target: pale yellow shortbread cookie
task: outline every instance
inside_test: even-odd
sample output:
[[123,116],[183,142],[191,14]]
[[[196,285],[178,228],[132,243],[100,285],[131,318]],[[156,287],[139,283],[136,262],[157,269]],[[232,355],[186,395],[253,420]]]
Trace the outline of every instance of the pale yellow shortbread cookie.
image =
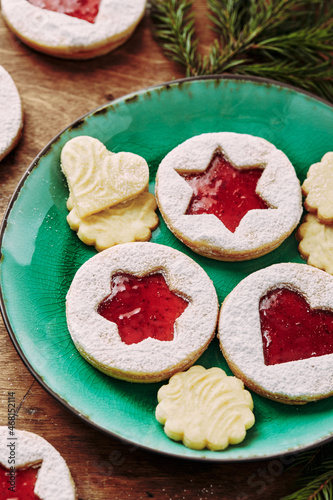
[[135,241],[148,241],[151,237],[151,231],[157,227],[159,220],[155,211],[157,207],[154,195],[148,192],[144,192],[139,195],[133,200],[122,203],[98,213],[87,217],[83,219],[79,217],[75,208],[72,208],[72,199],[70,197],[67,203],[70,212],[67,218],[70,228],[77,231],[78,236],[85,244],[94,245],[97,250],[101,251],[117,244],[125,243]]
[[78,136],[68,141],[62,150],[61,157],[61,166],[67,180],[74,206],[79,216],[83,218],[106,209],[110,207],[134,198],[146,189],[149,178],[149,169],[145,160],[136,154],[124,152],[112,153],[97,139],[87,136]]
[[305,208],[310,212],[316,213],[318,219],[322,222],[328,224],[333,224],[333,152],[328,152],[322,158],[321,162],[313,164],[310,168],[307,174],[307,178],[302,185],[302,189],[303,193],[306,197],[304,204]]
[[307,214],[297,231],[296,236],[300,242],[298,248],[301,255],[307,262],[308,264],[323,270],[333,275],[333,226],[323,224],[312,214]]
[[201,366],[192,366],[187,372],[178,373],[171,377],[168,384],[161,387],[158,392],[158,404],[156,410],[156,417],[159,422],[164,425],[164,430],[168,437],[177,441],[182,440],[185,446],[195,449],[202,449],[206,447],[212,450],[223,450],[230,444],[237,444],[244,440],[247,430],[254,425],[253,402],[250,393],[244,389],[243,382],[232,376],[228,376],[221,368],[211,368],[207,370]]

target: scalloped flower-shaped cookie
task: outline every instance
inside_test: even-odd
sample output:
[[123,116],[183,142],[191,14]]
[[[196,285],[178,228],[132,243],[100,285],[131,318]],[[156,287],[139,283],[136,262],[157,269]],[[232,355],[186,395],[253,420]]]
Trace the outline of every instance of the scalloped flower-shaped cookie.
[[73,202],[79,216],[83,218],[134,198],[146,189],[149,178],[149,168],[144,158],[135,154],[126,152],[112,153],[97,139],[87,136],[78,136],[68,141],[61,151],[61,167],[66,177]]
[[247,430],[254,425],[253,402],[250,393],[244,389],[243,382],[235,377],[229,376],[220,368],[211,368],[207,370],[201,366],[195,365],[186,372],[180,372],[171,377],[168,384],[161,387],[158,393],[158,404],[156,410],[156,419],[164,426],[164,430],[168,437],[177,441],[183,441],[184,445],[190,448],[199,450],[206,447],[212,450],[223,450],[230,444],[237,444],[244,440]]
[[78,236],[85,244],[94,245],[97,250],[101,251],[114,245],[134,241],[148,241],[151,237],[151,231],[157,227],[159,220],[155,211],[157,207],[154,195],[148,192],[144,192],[134,199],[117,205],[93,215],[81,219],[73,205],[71,196],[68,200],[67,206],[70,211],[67,218],[70,227],[77,232]]
[[305,208],[310,212],[316,213],[318,219],[322,222],[328,224],[333,224],[333,152],[328,152],[322,158],[321,162],[313,164],[308,170],[307,177],[302,186],[302,190],[306,198],[304,204]]
[[298,249],[302,257],[306,260],[308,264],[323,270],[333,275],[333,226],[326,225],[319,222],[317,218],[312,214],[307,214],[298,229],[296,235],[297,239],[300,241]]

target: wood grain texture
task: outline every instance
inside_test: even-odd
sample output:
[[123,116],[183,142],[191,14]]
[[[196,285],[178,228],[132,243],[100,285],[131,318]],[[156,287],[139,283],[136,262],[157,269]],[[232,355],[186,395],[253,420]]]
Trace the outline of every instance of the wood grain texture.
[[[35,432],[42,436],[58,449],[68,463],[77,487],[79,498],[83,500],[103,500],[107,499],[132,500],[149,498],[162,499],[217,499],[234,500],[257,499],[278,499],[295,489],[296,468],[290,471],[283,470],[288,460],[278,459],[245,463],[226,464],[195,462],[171,458],[140,449],[97,431],[70,413],[52,397],[33,379],[13,347],[2,321],[0,327],[0,393],[0,425],[7,425],[7,395],[10,390],[15,392],[17,411],[17,428]],[[182,69],[166,59],[151,35],[149,19],[147,15],[132,37],[125,45],[108,55],[90,61],[80,62],[63,61],[34,52],[18,41],[0,19],[0,63],[12,76],[18,87],[23,103],[25,118],[23,137],[16,149],[0,163],[0,219],[4,214],[8,203],[21,177],[38,152],[59,132],[80,116],[112,99],[145,87],[184,76]],[[206,52],[212,36],[207,29],[206,8],[203,0],[194,3],[199,14],[197,24],[204,52]]]

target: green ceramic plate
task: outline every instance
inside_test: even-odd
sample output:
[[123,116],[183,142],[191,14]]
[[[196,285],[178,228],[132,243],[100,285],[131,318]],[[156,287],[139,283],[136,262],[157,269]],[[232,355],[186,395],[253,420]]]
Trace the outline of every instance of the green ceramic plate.
[[[205,132],[230,131],[260,136],[272,142],[286,153],[294,165],[302,182],[311,163],[318,162],[326,152],[333,149],[333,109],[331,105],[307,94],[277,83],[256,79],[208,77],[168,83],[121,98],[81,118],[56,137],[37,157],[18,186],[5,218],[2,229],[1,288],[2,312],[11,337],[21,357],[32,373],[47,390],[75,414],[103,431],[149,449],[180,457],[225,461],[271,457],[304,449],[329,440],[333,433],[333,398],[299,407],[279,404],[254,395],[256,425],[248,431],[245,441],[222,452],[194,451],[168,439],[154,417],[157,390],[161,384],[133,384],[109,378],[92,367],[77,352],[68,333],[65,316],[65,296],[76,270],[88,259],[95,254],[95,250],[83,244],[66,223],[67,186],[59,167],[60,152],[66,141],[78,135],[89,135],[98,138],[112,151],[129,151],[144,156],[151,169],[151,187],[153,191],[155,173],[160,161],[172,148],[192,136]],[[151,241],[174,247],[191,256],[203,267],[215,283],[220,302],[242,278],[261,268],[282,261],[301,262],[293,234],[277,250],[257,260],[237,263],[224,263],[203,258],[191,252],[174,237],[162,221]],[[206,367],[219,366],[230,373],[215,340],[198,362]]]

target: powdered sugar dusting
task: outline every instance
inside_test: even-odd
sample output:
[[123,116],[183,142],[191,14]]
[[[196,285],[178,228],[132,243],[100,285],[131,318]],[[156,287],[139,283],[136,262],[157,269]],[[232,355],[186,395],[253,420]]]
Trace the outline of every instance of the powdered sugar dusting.
[[54,447],[43,438],[33,433],[19,430],[15,430],[15,440],[8,435],[8,427],[0,427],[0,462],[4,467],[8,468],[9,445],[11,441],[15,444],[15,467],[18,468],[43,461],[38,472],[37,479],[35,486],[35,494],[42,499],[47,500],[75,500],[77,497],[75,491],[75,487],[69,470],[65,461]]
[[247,385],[261,393],[266,392],[269,398],[305,402],[322,398],[333,394],[333,354],[272,365],[265,365],[261,332],[259,312],[259,301],[268,291],[282,285],[299,292],[305,297],[311,307],[333,311],[333,277],[325,272],[303,264],[281,263],[258,271],[250,275],[238,284],[225,300],[222,306],[219,322],[218,334],[222,351],[231,367],[243,381]]
[[26,39],[31,40],[41,45],[51,47],[67,47],[80,48],[102,43],[114,41],[125,36],[129,36],[144,14],[146,4],[146,0],[101,0],[99,11],[95,23],[90,23],[86,21],[60,13],[51,11],[34,6],[26,0],[2,0],[1,4],[3,15],[11,27]]
[[[122,244],[104,251],[87,261],[77,272],[67,295],[67,320],[70,333],[77,348],[86,359],[103,371],[115,375],[115,371],[119,371],[119,377],[123,378],[134,373],[140,378],[152,374],[158,378],[159,373],[171,370],[186,360],[194,362],[214,335],[218,311],[217,295],[213,284],[203,269],[190,258],[178,251],[166,246],[146,242]],[[139,343],[127,345],[121,341],[116,324],[105,319],[97,313],[98,304],[110,293],[111,276],[119,271],[137,276],[143,276],[156,272],[162,272],[170,289],[188,300],[189,304],[183,313],[175,322],[174,340],[170,341],[162,341],[152,338],[145,339]]]
[[[302,211],[302,201],[300,184],[292,165],[284,153],[264,139],[245,134],[227,133],[209,133],[193,137],[172,150],[161,162],[156,176],[156,196],[160,210],[169,228],[183,241],[194,250],[205,255],[216,253],[212,257],[224,259],[241,257],[249,258],[266,253],[280,244],[293,230],[299,222]],[[236,168],[247,168],[262,167],[264,171],[257,185],[257,192],[271,208],[264,210],[251,210],[245,215],[234,233],[228,230],[216,216],[210,214],[184,215],[192,196],[192,189],[179,173],[204,172],[216,150],[220,150]]]
[[0,65],[0,114],[1,118],[0,125],[0,161],[14,147],[19,137],[23,122],[21,100],[17,89],[13,80],[7,71]]

